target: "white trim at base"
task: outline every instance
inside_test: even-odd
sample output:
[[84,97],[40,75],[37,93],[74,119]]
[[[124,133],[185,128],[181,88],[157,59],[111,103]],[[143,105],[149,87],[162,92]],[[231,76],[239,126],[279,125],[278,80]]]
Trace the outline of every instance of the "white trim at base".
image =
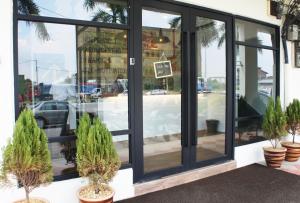
[[263,148],[265,146],[271,146],[270,142],[268,141],[263,141],[261,142],[255,143],[237,147],[235,147],[235,160],[238,168],[252,164],[264,161]]

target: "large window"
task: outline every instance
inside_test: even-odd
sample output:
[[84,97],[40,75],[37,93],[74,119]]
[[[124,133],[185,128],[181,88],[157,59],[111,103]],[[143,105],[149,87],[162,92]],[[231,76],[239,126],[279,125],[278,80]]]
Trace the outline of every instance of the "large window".
[[247,21],[237,20],[235,29],[236,33],[236,85],[235,89],[236,93],[236,117],[235,121],[236,127],[235,140],[236,145],[243,145],[264,140],[261,128],[262,121],[269,98],[271,97],[275,98],[276,94],[276,66],[276,52],[277,52],[275,40],[275,28],[253,23]]
[[[88,113],[92,117],[99,117],[113,134],[113,140],[123,165],[130,163],[129,148],[130,139],[128,105],[129,92],[128,69],[128,30],[113,24],[127,24],[127,1],[98,1],[91,5],[83,4],[84,1],[75,1],[74,5],[69,2],[36,0],[33,7],[18,0],[18,27],[18,72],[17,78],[18,107],[21,112],[25,107],[32,109],[39,126],[44,129],[48,137],[54,173],[59,180],[76,174],[76,168],[75,157],[76,153],[75,134],[79,119],[83,113]],[[62,12],[65,17],[87,20],[99,21],[99,25],[91,26],[85,25],[84,21],[67,24],[60,19]],[[92,13],[96,15],[95,11],[101,12],[102,19],[90,19]],[[48,19],[40,16],[58,17],[49,24]],[[43,22],[34,22],[34,16],[39,15]],[[32,19],[28,19],[23,15],[28,15]],[[108,23],[112,24],[112,28],[109,28]],[[106,23],[104,28],[101,22]],[[66,2],[68,6],[63,6]]]

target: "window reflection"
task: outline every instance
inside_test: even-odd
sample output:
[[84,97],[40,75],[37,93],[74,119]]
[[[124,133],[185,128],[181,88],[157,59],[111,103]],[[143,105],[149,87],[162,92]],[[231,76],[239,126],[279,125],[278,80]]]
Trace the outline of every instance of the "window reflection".
[[268,101],[270,97],[275,97],[275,59],[275,51],[242,46],[236,46],[236,61],[236,113],[236,144],[241,145],[264,140],[261,130],[262,118],[265,112]]
[[169,13],[164,11],[152,10],[143,9],[143,26],[142,30],[143,58],[143,125],[144,147],[144,170],[146,173],[158,170],[171,168],[181,165],[181,27],[181,16],[173,13]]
[[93,21],[108,23],[127,24],[128,18],[128,2],[125,0],[63,0],[65,1],[57,0],[36,0],[28,1],[18,0],[18,13],[25,15],[36,15],[49,17],[64,18]]
[[226,41],[225,22],[215,20],[201,17],[196,17],[196,57],[197,79],[197,110],[198,108],[197,117],[197,161],[201,161],[221,157],[225,155],[225,137],[226,115]]
[[241,20],[237,20],[235,21],[236,29],[236,41],[240,41],[250,43],[256,45],[275,46],[275,29],[270,27],[268,27],[254,23],[253,23],[246,21]]
[[[41,39],[36,33],[36,28],[27,22],[19,21],[18,55],[19,61],[18,75],[19,93],[19,104],[20,110],[26,107],[32,109],[35,117],[39,126],[44,129],[49,138],[65,136],[74,136],[78,123],[79,118],[85,111],[92,117],[98,116],[107,126],[110,131],[128,130],[128,88],[127,65],[127,31],[114,29],[44,23],[44,25],[50,35],[48,40]],[[55,144],[50,144],[52,146],[51,151],[54,155],[53,162],[61,151]]]

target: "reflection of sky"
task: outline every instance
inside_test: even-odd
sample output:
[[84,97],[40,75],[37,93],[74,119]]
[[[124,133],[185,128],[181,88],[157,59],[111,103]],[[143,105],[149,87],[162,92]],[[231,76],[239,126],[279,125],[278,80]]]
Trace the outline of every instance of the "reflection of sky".
[[95,13],[100,9],[105,11],[111,14],[111,10],[107,8],[104,4],[100,4],[96,6],[97,7],[92,10],[88,10],[83,6],[85,1],[81,0],[77,1],[71,0],[35,0],[35,2],[39,7],[40,11],[40,15],[44,16],[55,17],[59,17],[77,19],[81,19],[88,20],[92,19]]
[[[76,72],[76,44],[75,27],[68,25],[45,24],[48,32],[50,36],[50,40],[45,42],[38,38],[38,37],[34,23],[29,25],[24,22],[19,22],[19,75],[25,75],[25,79],[29,79],[36,81],[38,71],[38,83],[42,82],[47,84],[52,83],[63,83],[67,78],[71,78]],[[36,69],[35,60],[37,60],[37,71]]]
[[213,77],[225,77],[226,75],[226,67],[225,48],[225,43],[223,43],[221,47],[218,47],[218,40],[215,40],[214,42],[210,44],[210,46],[201,48],[202,58],[202,67],[203,73],[206,72],[206,74],[201,76],[206,78]]
[[273,51],[264,49],[260,50],[262,51],[258,51],[258,67],[262,68],[262,70],[268,73],[267,76],[273,76],[274,66],[274,58]]
[[173,19],[177,17],[179,17],[179,15],[177,15],[166,13],[161,13],[147,10],[143,10],[142,13],[142,22],[143,26],[148,27],[168,28],[170,28],[170,26],[169,22]]
[[[31,60],[38,60],[38,74],[39,82],[49,83],[53,81],[61,82],[62,81],[76,73],[76,45],[75,26],[65,25],[46,24],[47,30],[49,32],[51,40],[47,42],[43,42],[37,38],[36,30],[34,24],[29,25],[23,22],[19,22],[19,74],[24,74],[25,78],[29,78],[35,80],[35,63]],[[46,0],[36,0],[37,5],[41,6],[47,10],[40,8],[41,15],[54,16],[60,16],[85,19],[90,19],[94,12],[94,11],[87,12],[85,8],[83,8],[83,1],[63,0],[65,1],[57,0],[52,1]],[[219,77],[225,75],[225,57],[224,44],[220,49],[217,45],[217,40],[208,47],[202,49],[202,66],[206,71],[206,77]],[[179,15],[169,14],[171,13],[160,13],[143,9],[143,26],[165,28],[170,28],[169,22]],[[269,77],[273,75],[273,68],[274,64],[272,51],[268,50],[262,50],[262,52],[258,52],[258,67],[267,72]],[[271,43],[271,39],[270,35],[259,31],[258,38],[262,40],[267,44]],[[101,9],[106,9],[102,5]],[[53,69],[52,71],[48,69]],[[48,10],[53,12],[46,11]]]

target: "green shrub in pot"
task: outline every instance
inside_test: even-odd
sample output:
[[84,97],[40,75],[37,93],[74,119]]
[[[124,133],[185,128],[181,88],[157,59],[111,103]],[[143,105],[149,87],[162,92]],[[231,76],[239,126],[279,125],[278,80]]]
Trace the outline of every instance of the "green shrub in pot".
[[80,189],[78,194],[81,202],[103,202],[103,200],[110,199],[111,202],[114,193],[112,189],[108,186],[108,182],[115,176],[120,167],[120,160],[113,143],[112,139],[112,135],[105,125],[101,122],[99,118],[95,118],[92,122],[88,114],[84,114],[80,119],[79,126],[77,132],[77,168],[80,176],[89,178],[89,185]]
[[296,143],[295,140],[296,134],[299,132],[300,128],[300,101],[296,99],[294,99],[293,102],[288,105],[286,109],[287,126],[287,130],[289,134],[291,134],[293,138],[292,142],[282,142],[281,145],[287,148],[287,151],[285,159],[288,161],[293,162],[298,160],[300,156],[300,143]]
[[262,127],[264,135],[271,143],[273,147],[265,147],[264,149],[264,153],[267,165],[271,167],[277,168],[281,166],[281,164],[285,157],[286,149],[278,145],[282,137],[287,135],[286,126],[286,116],[283,110],[282,109],[280,99],[278,96],[275,103],[273,99],[274,98],[270,98],[268,104],[264,117]]
[[18,183],[25,189],[26,197],[26,201],[18,201],[21,202],[28,202],[33,201],[29,196],[30,192],[41,185],[46,184],[51,182],[53,178],[53,174],[52,170],[50,153],[48,149],[48,142],[47,137],[44,131],[38,127],[37,123],[31,110],[25,109],[21,113],[15,125],[13,137],[8,143],[8,145],[4,148],[2,156],[1,175],[1,181],[5,184],[10,182],[10,175],[17,179]]

